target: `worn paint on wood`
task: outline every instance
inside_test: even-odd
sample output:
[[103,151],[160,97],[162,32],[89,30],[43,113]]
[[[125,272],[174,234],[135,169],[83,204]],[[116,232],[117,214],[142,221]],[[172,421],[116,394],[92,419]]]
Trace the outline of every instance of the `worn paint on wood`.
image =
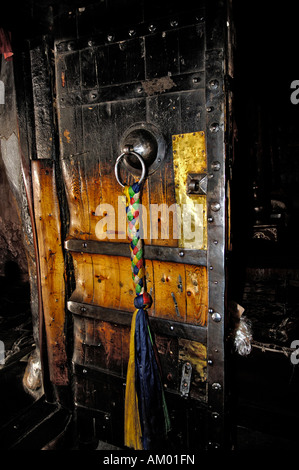
[[[187,184],[188,174],[206,174],[207,170],[207,165],[205,136],[204,131],[175,135],[172,137],[173,159],[175,181],[176,201],[181,209],[181,237],[179,241],[179,246],[187,248],[200,249],[207,249],[207,218],[206,195],[187,194]],[[188,212],[190,220],[185,219]]]
[[130,328],[126,326],[122,326],[88,318],[81,318],[75,315],[74,320],[74,348],[73,359],[76,364],[96,366],[98,368],[105,370],[109,370],[123,376],[125,375],[129,354],[129,336]]
[[[76,315],[74,317],[74,350],[73,359],[74,363],[87,367],[90,366],[99,370],[108,371],[122,377],[125,377],[129,355],[129,338],[130,328],[128,327]],[[156,335],[154,337],[158,352],[163,374],[162,379],[165,388],[179,392],[181,379],[182,367],[184,362],[189,361],[192,365],[192,386],[191,393],[192,397],[203,399],[205,394],[207,361],[206,346],[200,343],[179,338]],[[80,399],[85,399],[84,395],[80,395]]]
[[[70,214],[70,223],[68,237],[93,240],[128,243],[126,224],[126,214],[122,189],[115,179],[113,165],[98,158],[94,159],[89,155],[84,154],[77,156],[73,156],[67,159],[63,159],[61,163]],[[151,177],[151,181],[146,180],[142,188],[141,203],[143,207],[142,218],[143,239],[145,244],[177,246],[178,240],[173,236],[175,221],[171,210],[166,214],[167,218],[160,212],[163,205],[171,206],[175,201],[171,194],[168,181],[169,177],[169,166],[167,165]],[[133,182],[133,177],[127,175],[124,170],[120,169],[124,173],[123,180]],[[109,216],[109,222],[103,224],[103,218]]]
[[54,162],[49,160],[34,160],[32,164],[33,200],[38,243],[40,267],[43,307],[50,376],[51,381],[57,385],[66,385],[68,382],[68,374],[65,338],[65,285],[64,258],[62,249],[60,212],[55,177],[55,169]]

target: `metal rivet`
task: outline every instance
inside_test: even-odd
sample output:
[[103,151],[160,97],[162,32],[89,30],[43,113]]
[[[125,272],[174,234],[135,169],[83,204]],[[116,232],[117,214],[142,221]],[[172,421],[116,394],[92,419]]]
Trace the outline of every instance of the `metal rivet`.
[[215,390],[221,390],[221,388],[222,388],[220,383],[215,382],[215,383],[212,384],[212,389]]
[[219,449],[220,447],[221,446],[217,443],[216,443],[209,441],[208,444],[208,446],[214,449]]
[[82,242],[82,247],[85,248],[87,248],[87,244],[85,241],[83,244]]
[[174,330],[174,328],[171,324],[170,329],[170,330]]
[[210,131],[214,133],[218,132],[220,128],[218,123],[212,123],[210,126]]
[[73,51],[75,47],[75,43],[73,42],[69,42],[67,46],[67,49],[71,51],[72,49]]
[[213,365],[213,361],[210,359],[207,361],[208,365]]
[[136,32],[134,29],[130,29],[128,33],[130,37],[135,36]]
[[207,107],[206,110],[207,112],[211,112],[213,109],[213,107]]
[[91,97],[89,98],[93,100],[97,98],[98,94],[97,92],[93,91],[91,92],[90,92],[89,96]]
[[208,217],[208,222],[210,223],[214,221],[214,218],[212,217]]
[[213,270],[213,266],[210,266],[209,269],[212,270]]
[[213,163],[212,161],[211,167],[213,171],[219,171],[221,167],[221,165],[219,161],[214,161]]
[[212,315],[212,320],[215,322],[220,322],[221,320],[221,314],[216,312],[215,311]]
[[108,42],[112,42],[115,38],[116,37],[112,34],[108,34],[107,37]]
[[211,203],[211,210],[215,212],[219,211],[221,207],[219,203],[220,202],[215,202]]
[[192,83],[197,83],[201,80],[197,77],[194,77],[192,81],[194,82]]
[[183,257],[184,256],[184,252],[182,251],[180,251],[179,254],[180,257]]
[[208,311],[209,313],[213,313],[214,311],[214,309],[213,308],[209,308]]
[[152,24],[150,24],[148,28],[149,31],[151,32],[155,32],[157,28],[156,25]]
[[85,374],[88,372],[86,371],[88,370],[84,369],[81,371]]
[[171,20],[170,22],[170,26],[173,27],[177,27],[178,25],[178,21],[176,20]]
[[209,88],[214,90],[218,88],[219,87],[219,83],[218,80],[214,79],[212,79],[209,83]]
[[217,245],[219,243],[217,242],[219,241],[215,240],[213,241],[214,245]]
[[220,414],[216,412],[212,412],[211,417],[212,415],[212,418],[216,420],[217,419],[218,419],[220,415],[218,415]]

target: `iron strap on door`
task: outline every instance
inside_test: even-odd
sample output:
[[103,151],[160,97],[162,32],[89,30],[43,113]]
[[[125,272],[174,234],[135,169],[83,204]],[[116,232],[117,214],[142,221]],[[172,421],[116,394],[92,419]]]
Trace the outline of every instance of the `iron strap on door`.
[[223,448],[227,439],[226,428],[226,416],[225,349],[226,277],[225,269],[226,225],[225,177],[226,161],[225,134],[226,130],[225,120],[226,112],[225,75],[226,65],[225,37],[228,23],[226,9],[217,2],[207,2],[206,45],[205,67],[206,71],[206,109],[207,117],[206,121],[208,170],[210,176],[208,182],[208,240],[207,267],[209,275],[209,307],[207,345],[208,360],[207,367],[208,393],[209,412],[207,417],[208,423],[207,447],[212,449]]

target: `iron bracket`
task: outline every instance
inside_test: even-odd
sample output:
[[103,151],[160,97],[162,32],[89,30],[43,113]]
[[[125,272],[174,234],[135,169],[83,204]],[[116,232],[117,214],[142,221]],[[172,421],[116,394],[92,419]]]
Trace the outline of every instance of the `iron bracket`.
[[189,394],[191,382],[192,368],[192,367],[189,361],[188,361],[183,364],[182,370],[182,374],[180,388],[180,392],[182,397],[187,398]]

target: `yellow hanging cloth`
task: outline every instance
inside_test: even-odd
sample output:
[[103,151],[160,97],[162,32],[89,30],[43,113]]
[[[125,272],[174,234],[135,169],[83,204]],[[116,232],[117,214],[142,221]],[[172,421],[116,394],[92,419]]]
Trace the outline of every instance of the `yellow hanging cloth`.
[[142,441],[142,435],[138,405],[138,399],[135,384],[135,326],[138,309],[136,309],[132,318],[130,338],[130,353],[128,365],[126,385],[125,408],[125,423],[124,442],[125,446],[138,450],[143,450]]

